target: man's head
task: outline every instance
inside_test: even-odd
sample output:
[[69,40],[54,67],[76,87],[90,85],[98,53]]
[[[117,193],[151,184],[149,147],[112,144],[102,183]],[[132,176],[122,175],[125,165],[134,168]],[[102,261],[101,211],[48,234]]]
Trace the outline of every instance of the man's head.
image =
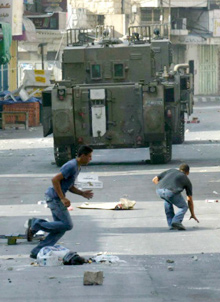
[[92,154],[93,150],[90,146],[84,145],[83,145],[79,148],[78,153],[78,157],[80,161],[81,166],[82,165],[87,165],[92,159]]
[[180,165],[179,168],[180,171],[187,175],[189,174],[190,169],[189,165],[186,164],[184,163]]

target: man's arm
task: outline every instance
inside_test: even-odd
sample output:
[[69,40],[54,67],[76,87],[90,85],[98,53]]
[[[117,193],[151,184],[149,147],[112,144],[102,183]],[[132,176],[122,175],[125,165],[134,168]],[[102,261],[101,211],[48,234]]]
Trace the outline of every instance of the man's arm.
[[72,186],[69,190],[70,192],[84,197],[84,198],[91,199],[93,197],[93,193],[92,190],[90,190],[82,191],[78,189],[74,186]]
[[69,207],[71,203],[70,203],[69,199],[66,198],[63,193],[61,187],[61,180],[64,179],[63,174],[61,173],[59,173],[53,177],[52,182],[54,189],[56,192],[62,203],[67,207]]
[[158,176],[155,176],[152,180],[152,181],[154,184],[158,184],[159,183],[159,179]]
[[194,211],[194,206],[192,196],[187,196],[187,198],[189,209],[191,214],[190,219],[194,218],[192,219],[195,219],[199,224],[199,221],[196,217]]

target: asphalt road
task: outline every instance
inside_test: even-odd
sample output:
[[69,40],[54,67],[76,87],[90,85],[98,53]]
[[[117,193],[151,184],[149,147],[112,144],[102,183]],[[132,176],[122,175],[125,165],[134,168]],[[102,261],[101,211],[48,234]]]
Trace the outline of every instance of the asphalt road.
[[[66,234],[59,242],[64,246],[88,258],[100,252],[116,255],[126,262],[115,264],[86,264],[82,266],[44,267],[33,266],[29,254],[35,243],[28,243],[24,240],[20,240],[17,245],[8,246],[5,240],[0,239],[0,301],[17,301],[21,302],[44,301],[86,301],[120,302],[124,301],[151,302],[215,302],[220,301],[219,275],[220,267],[220,223],[219,219],[220,215],[220,151],[220,105],[216,102],[210,103],[196,103],[193,117],[199,117],[200,123],[194,124],[186,124],[186,140],[184,144],[173,146],[173,159],[168,165],[149,165],[149,149],[123,150],[104,150],[94,151],[93,164],[83,168],[83,172],[98,175],[103,184],[103,189],[94,189],[93,203],[118,201],[123,195],[136,202],[134,210],[126,211],[94,210],[83,210],[76,207],[86,201],[82,197],[69,194],[74,210],[70,212],[74,222],[74,229]],[[34,216],[51,218],[50,210],[36,203],[44,198],[44,192],[51,183],[51,179],[59,170],[54,163],[52,137],[42,138],[42,127],[25,130],[8,129],[0,132],[0,224],[1,234],[24,233],[24,224],[27,219]],[[184,223],[186,231],[170,231],[167,227],[162,201],[156,196],[152,178],[160,172],[171,167],[177,167],[183,162],[187,162],[191,167],[190,177],[194,190],[195,212],[201,223],[189,220],[189,213],[185,215]],[[104,281],[102,286],[83,286],[83,272],[88,271],[104,271]],[[219,203],[207,203],[205,199],[219,199]],[[175,261],[168,264],[167,260]]]

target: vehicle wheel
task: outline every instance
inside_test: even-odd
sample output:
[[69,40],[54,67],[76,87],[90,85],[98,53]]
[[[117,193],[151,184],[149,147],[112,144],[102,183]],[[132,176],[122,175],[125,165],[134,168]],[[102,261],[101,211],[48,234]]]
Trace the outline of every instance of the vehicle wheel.
[[71,159],[73,159],[77,157],[78,147],[76,145],[72,145],[70,146],[71,148]]
[[172,156],[172,131],[169,129],[167,129],[164,141],[154,142],[153,141],[150,145],[150,158],[151,164],[163,164],[167,163],[171,160]]
[[73,145],[68,145],[60,146],[54,145],[54,155],[56,164],[60,167],[61,166],[71,159],[76,157],[76,150]]
[[173,137],[172,140],[173,144],[182,144],[184,142],[185,138],[185,127],[184,114],[183,112],[180,116],[178,126],[178,131],[175,133],[173,133]]

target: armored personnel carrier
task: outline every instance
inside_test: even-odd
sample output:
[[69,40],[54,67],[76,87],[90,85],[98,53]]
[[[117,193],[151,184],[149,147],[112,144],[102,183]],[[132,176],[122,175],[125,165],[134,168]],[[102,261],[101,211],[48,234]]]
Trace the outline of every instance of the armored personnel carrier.
[[170,162],[172,155],[172,143],[182,143],[184,139],[184,113],[191,114],[193,109],[192,96],[192,75],[188,73],[188,64],[179,64],[170,71],[172,61],[170,41],[156,36],[152,39],[148,28],[148,37],[144,39],[136,31],[130,32],[129,39],[124,41],[114,38],[107,32],[101,40],[90,42],[85,31],[73,29],[68,31],[67,46],[64,50],[62,61],[62,70],[63,80],[55,83],[54,87],[43,92],[43,119],[44,137],[53,132],[54,142],[54,154],[58,167],[75,156],[78,146],[85,143],[96,149],[121,148],[138,148],[149,147],[151,164],[158,164]]

